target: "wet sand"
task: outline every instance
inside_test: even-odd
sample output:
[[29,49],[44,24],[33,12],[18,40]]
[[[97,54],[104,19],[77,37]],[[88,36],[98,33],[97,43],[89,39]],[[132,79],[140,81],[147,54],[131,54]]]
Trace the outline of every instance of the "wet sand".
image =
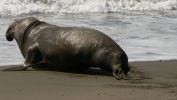
[[[177,60],[172,61],[162,61],[140,62],[133,62],[129,63],[137,70],[144,73],[153,78],[154,79],[135,80],[137,81],[125,80],[117,80],[109,73],[100,69],[91,69],[86,72],[81,74],[75,73],[69,73],[50,71],[37,71],[32,69],[28,69],[28,71],[10,71],[6,72],[4,71],[0,71],[0,99],[3,100],[177,100]],[[0,70],[10,67],[12,66],[1,66]]]

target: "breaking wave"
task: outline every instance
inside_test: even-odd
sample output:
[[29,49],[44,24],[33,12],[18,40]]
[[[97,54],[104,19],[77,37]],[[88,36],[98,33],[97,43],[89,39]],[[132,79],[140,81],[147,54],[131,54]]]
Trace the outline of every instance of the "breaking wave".
[[177,0],[0,0],[0,15],[1,17],[10,16],[15,16],[23,14],[27,14],[46,13],[57,13],[55,14],[62,13],[104,13],[124,11],[131,10],[143,10],[147,11],[152,10],[176,10],[177,8]]

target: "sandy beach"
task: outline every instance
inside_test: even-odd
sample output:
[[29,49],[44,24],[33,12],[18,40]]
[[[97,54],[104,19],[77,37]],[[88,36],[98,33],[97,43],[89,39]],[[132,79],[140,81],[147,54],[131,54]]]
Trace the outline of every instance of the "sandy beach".
[[[128,80],[117,80],[109,73],[99,69],[91,69],[86,72],[81,74],[77,73],[69,73],[50,71],[37,71],[32,69],[28,69],[28,71],[11,71],[7,72],[3,71],[0,71],[0,99],[3,100],[50,100],[48,99],[55,100],[177,100],[177,61],[162,61],[140,62],[131,62],[130,65],[134,66],[138,70],[144,73],[153,78],[154,79],[134,80],[136,81]],[[1,66],[0,68],[1,70],[5,68],[12,67],[10,66]]]
[[[0,0],[0,79],[0,100],[177,100],[177,42],[177,0]],[[1,71],[3,69],[9,68],[13,66],[20,66],[12,64],[22,64],[25,60],[20,51],[16,41],[8,42],[6,36],[6,32],[10,32],[12,37],[19,41],[21,47],[25,47],[25,41],[30,32],[32,33],[33,25],[40,25],[38,24],[30,24],[24,32],[21,40],[11,33],[19,34],[21,31],[17,32],[18,29],[21,30],[25,29],[18,26],[13,31],[9,31],[8,28],[11,24],[27,17],[34,17],[44,22],[61,27],[78,27],[95,29],[104,33],[114,40],[127,54],[132,70],[147,77],[149,79],[137,80],[116,80],[111,73],[102,70],[98,68],[96,69],[91,68],[87,72],[79,73],[70,73],[51,71],[42,71],[33,69],[29,69],[26,71]],[[49,35],[44,38],[47,40],[59,39],[57,36]],[[95,47],[99,42],[99,38],[97,42],[91,41],[92,37],[88,37],[80,39],[84,40],[87,39],[91,43],[95,43]],[[45,27],[35,28],[33,34],[37,32]],[[71,36],[73,41],[78,40],[78,39],[75,35]],[[44,41],[43,46],[50,48],[51,45],[47,45]],[[46,33],[53,34],[52,30],[46,30]],[[32,42],[38,37],[29,38]],[[37,43],[39,42],[35,42],[34,48]],[[108,43],[110,41],[103,40]],[[109,46],[105,49],[109,50]],[[81,46],[86,44],[81,43]],[[89,46],[85,49],[88,50]],[[65,40],[68,41],[67,37]],[[140,62],[133,62],[138,61]]]

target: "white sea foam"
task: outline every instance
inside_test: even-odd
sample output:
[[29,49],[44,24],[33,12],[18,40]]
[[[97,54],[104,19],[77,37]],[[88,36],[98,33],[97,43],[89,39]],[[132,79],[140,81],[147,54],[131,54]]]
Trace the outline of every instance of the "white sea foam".
[[1,17],[8,16],[14,16],[24,14],[43,13],[83,13],[102,12],[106,13],[109,12],[116,12],[130,10],[176,10],[177,8],[177,0],[0,0],[0,15]]

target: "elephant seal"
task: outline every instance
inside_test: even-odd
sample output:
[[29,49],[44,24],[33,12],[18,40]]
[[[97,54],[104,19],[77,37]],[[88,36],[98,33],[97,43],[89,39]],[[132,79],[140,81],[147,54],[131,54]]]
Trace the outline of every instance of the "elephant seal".
[[46,68],[59,71],[75,72],[84,71],[92,67],[98,67],[102,69],[113,73],[113,76],[117,79],[134,79],[126,74],[130,71],[128,64],[128,58],[126,54],[122,49],[115,41],[105,34],[97,30],[87,28],[71,27],[62,27],[54,25],[49,24],[41,21],[33,17],[28,17],[15,22],[7,28],[6,38],[9,42],[15,39],[23,56],[26,59],[23,65],[19,67],[9,68],[3,71],[16,71],[25,70],[30,67],[38,69],[39,68]]

